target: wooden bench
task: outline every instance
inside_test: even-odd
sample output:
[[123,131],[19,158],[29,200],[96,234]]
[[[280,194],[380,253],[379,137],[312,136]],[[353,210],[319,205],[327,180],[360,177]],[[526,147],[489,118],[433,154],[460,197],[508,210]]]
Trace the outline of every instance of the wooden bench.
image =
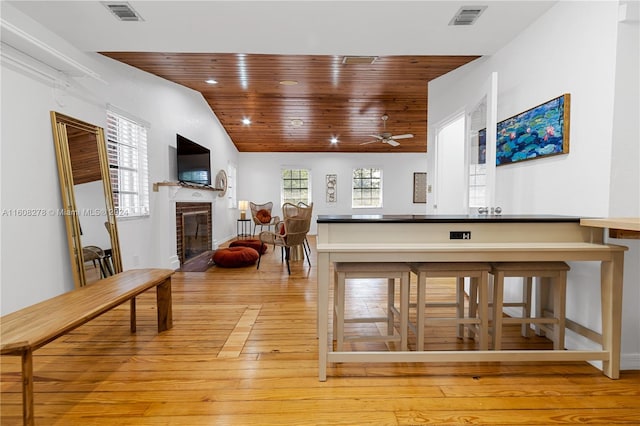
[[33,351],[127,301],[131,302],[130,322],[131,332],[136,332],[136,318],[135,297],[151,288],[156,287],[157,295],[157,307],[158,333],[172,328],[171,274],[175,271],[167,269],[143,269],[127,271],[107,278],[90,285],[74,290],[0,317],[0,355],[20,355],[22,359],[23,425],[34,425],[33,392],[33,370],[32,357]]

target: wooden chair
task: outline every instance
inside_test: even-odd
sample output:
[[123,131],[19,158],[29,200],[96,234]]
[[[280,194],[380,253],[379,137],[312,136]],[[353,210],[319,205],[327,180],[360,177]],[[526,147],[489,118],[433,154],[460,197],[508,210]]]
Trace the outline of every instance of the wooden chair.
[[[528,335],[531,331],[530,324],[534,324],[547,334],[553,342],[553,349],[558,350],[564,350],[566,287],[566,276],[571,267],[564,262],[505,262],[492,264],[491,273],[494,277],[493,302],[493,323],[492,332],[495,351],[501,349],[503,324],[522,324],[527,328],[522,332]],[[518,318],[510,317],[503,317],[504,297],[504,283],[506,277],[522,277],[524,281],[524,301],[531,301],[531,280],[535,277],[545,282],[539,281],[540,286],[553,285],[553,308],[550,316],[540,315],[532,318],[530,302],[525,304],[522,317]],[[542,312],[539,306],[537,311]]]
[[[407,337],[410,273],[410,268],[406,263],[396,262],[378,262],[374,263],[350,262],[339,262],[334,264],[334,311],[333,334],[336,341],[336,351],[343,351],[344,343],[350,341],[365,342],[369,341],[380,342],[386,342],[391,341],[400,342],[400,349],[406,351],[408,347],[407,342]],[[369,317],[345,318],[345,286],[348,279],[387,279],[387,315],[383,317]],[[375,323],[382,322],[387,323],[387,335],[355,335],[345,336],[344,329],[344,323]],[[395,307],[395,285],[397,279],[400,284],[400,308]],[[394,317],[398,317],[400,326],[397,334],[394,325]]]
[[269,202],[262,204],[257,204],[250,201],[250,209],[254,225],[253,231],[252,235],[256,235],[256,230],[257,226],[261,226],[260,231],[262,231],[265,225],[269,231],[271,226],[275,226],[280,220],[280,216],[272,216],[273,202]]
[[[415,350],[424,351],[424,330],[425,324],[457,324],[457,338],[464,338],[464,328],[470,329],[470,337],[479,336],[479,350],[488,350],[488,326],[489,322],[488,301],[488,278],[491,265],[483,262],[426,262],[410,264],[411,270],[417,277],[417,295],[416,304],[411,306],[416,306],[416,324],[409,323],[409,329],[415,333],[417,342]],[[426,292],[427,278],[436,278],[439,277],[445,278],[450,277],[456,278],[456,300],[452,302],[434,302],[426,300]],[[471,288],[480,300],[476,306],[469,302],[469,316],[465,318],[464,301],[464,277],[469,277],[471,281]],[[425,308],[436,308],[439,307],[456,307],[456,317],[426,317]],[[474,306],[473,311],[470,306]]]

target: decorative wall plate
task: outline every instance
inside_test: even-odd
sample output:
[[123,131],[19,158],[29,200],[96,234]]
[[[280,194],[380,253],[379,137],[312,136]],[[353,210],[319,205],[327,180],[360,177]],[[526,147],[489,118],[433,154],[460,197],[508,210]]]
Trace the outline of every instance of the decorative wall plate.
[[227,175],[225,171],[224,170],[220,170],[216,175],[215,180],[215,189],[219,189],[222,191],[218,192],[218,197],[222,197],[226,195],[227,189]]

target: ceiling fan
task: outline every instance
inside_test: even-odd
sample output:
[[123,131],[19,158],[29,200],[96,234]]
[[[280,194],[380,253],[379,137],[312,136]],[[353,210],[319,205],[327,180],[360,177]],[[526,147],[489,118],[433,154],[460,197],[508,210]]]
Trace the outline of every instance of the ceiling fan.
[[395,147],[401,144],[396,140],[400,139],[404,139],[413,138],[414,136],[413,134],[409,134],[393,135],[389,132],[386,131],[386,122],[389,117],[385,113],[381,118],[383,121],[384,126],[384,130],[382,133],[374,135],[368,135],[377,139],[367,142],[361,143],[361,145],[372,144],[370,143],[380,142],[388,144]]

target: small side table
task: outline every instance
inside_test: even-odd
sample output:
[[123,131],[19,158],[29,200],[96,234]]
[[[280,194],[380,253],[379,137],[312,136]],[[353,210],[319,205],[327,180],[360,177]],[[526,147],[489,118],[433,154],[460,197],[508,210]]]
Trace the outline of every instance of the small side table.
[[251,224],[250,226],[251,219],[237,219],[237,235],[238,239],[243,239],[248,238],[253,236],[248,232],[251,230]]

